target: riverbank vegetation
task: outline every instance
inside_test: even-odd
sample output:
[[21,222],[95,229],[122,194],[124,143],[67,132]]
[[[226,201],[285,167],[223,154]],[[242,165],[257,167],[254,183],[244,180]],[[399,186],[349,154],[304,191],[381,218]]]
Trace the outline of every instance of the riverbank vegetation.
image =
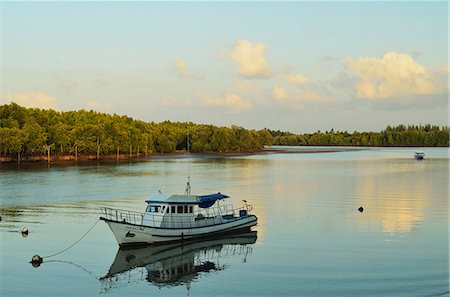
[[88,155],[95,159],[106,158],[125,158],[138,157],[152,153],[169,153],[187,149],[187,130],[190,136],[190,151],[195,152],[204,152],[249,151],[259,149],[266,145],[273,145],[273,139],[268,130],[248,130],[237,126],[227,127],[175,122],[149,123],[116,114],[112,115],[85,110],[62,112],[32,108],[26,108],[13,103],[0,106],[0,151],[3,158],[31,159],[42,156],[55,156],[61,159],[66,156],[71,156],[75,159],[82,155]]
[[260,150],[265,146],[276,145],[328,145],[361,146],[449,146],[449,128],[428,125],[420,126],[406,126],[388,127],[380,132],[356,132],[351,133],[335,131],[318,132],[311,134],[296,134],[265,129],[261,130],[251,130],[236,126],[226,127],[218,127],[211,125],[165,121],[161,123],[145,122],[121,115],[113,115],[85,110],[61,112],[34,108],[26,108],[13,103],[0,106],[0,152],[3,160],[29,160],[47,158],[76,159],[80,156],[88,156],[92,159],[109,158],[125,158],[138,157],[154,153],[169,153],[187,149],[187,131],[189,131],[189,143],[191,152],[236,152]]
[[318,131],[312,134],[305,134],[297,135],[289,132],[273,131],[269,131],[274,138],[274,143],[278,145],[297,146],[304,146],[308,145],[315,146],[382,146],[390,147],[389,146],[405,147],[409,146],[422,147],[448,147],[450,143],[449,140],[449,128],[426,124],[427,125],[401,125],[393,127],[389,126],[380,132],[359,132],[355,131],[351,133],[344,131],[335,131],[333,130],[324,132]]

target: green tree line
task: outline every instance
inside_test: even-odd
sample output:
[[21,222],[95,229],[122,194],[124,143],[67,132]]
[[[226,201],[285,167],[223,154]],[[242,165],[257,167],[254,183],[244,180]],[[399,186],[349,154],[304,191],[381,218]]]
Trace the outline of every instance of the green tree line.
[[273,142],[276,145],[299,146],[388,146],[412,146],[435,147],[447,147],[450,145],[449,138],[449,127],[441,127],[427,124],[425,125],[408,125],[410,126],[401,125],[393,127],[389,126],[380,132],[357,132],[349,133],[346,131],[335,131],[333,130],[324,132],[318,131],[311,134],[304,134],[298,135],[287,132],[275,131],[268,130],[274,139]]
[[84,110],[63,112],[33,108],[25,108],[12,103],[0,106],[0,154],[4,157],[10,157],[18,159],[49,154],[53,156],[84,155],[93,155],[97,158],[147,155],[154,152],[169,153],[187,149],[187,131],[189,131],[189,146],[192,152],[209,152],[246,151],[257,150],[269,145],[325,145],[360,146],[449,146],[449,128],[429,125],[409,126],[401,125],[394,127],[389,126],[380,132],[342,132],[333,130],[324,132],[318,131],[311,134],[296,134],[265,129],[261,130],[249,130],[238,126],[224,127],[200,124],[166,121],[161,123],[145,122],[122,115],[114,115]]
[[161,123],[145,122],[116,114],[112,115],[85,110],[62,112],[32,108],[25,108],[12,103],[0,106],[0,152],[3,157],[13,157],[18,159],[33,156],[41,156],[47,154],[60,156],[69,155],[94,155],[98,158],[123,155],[138,156],[156,152],[163,153],[169,153],[187,149],[187,131],[189,131],[190,149],[194,152],[205,152],[246,151],[259,149],[266,145],[272,145],[273,138],[267,130],[248,130],[237,126],[225,127],[165,121]]

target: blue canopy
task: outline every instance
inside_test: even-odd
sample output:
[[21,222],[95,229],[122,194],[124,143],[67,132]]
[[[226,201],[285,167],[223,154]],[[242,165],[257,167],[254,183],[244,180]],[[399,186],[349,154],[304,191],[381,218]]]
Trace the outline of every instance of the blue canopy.
[[198,196],[200,202],[199,205],[200,208],[208,208],[212,206],[218,200],[228,198],[230,197],[224,194],[218,193],[217,194],[213,194],[205,195]]
[[187,205],[185,204],[196,204],[200,206],[198,207],[204,208],[208,208],[212,206],[218,200],[229,198],[229,196],[220,193],[205,195],[195,196],[197,195],[183,195],[167,194],[157,193],[152,195],[144,202],[151,203],[177,204]]

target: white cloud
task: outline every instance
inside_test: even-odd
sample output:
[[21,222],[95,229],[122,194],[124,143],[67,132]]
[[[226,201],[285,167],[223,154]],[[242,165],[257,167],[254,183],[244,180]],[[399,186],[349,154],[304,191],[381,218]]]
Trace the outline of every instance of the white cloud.
[[332,98],[328,92],[324,87],[313,84],[306,87],[296,88],[289,88],[287,89],[279,86],[275,86],[272,90],[272,93],[276,101],[282,105],[284,105],[294,109],[301,110],[305,109],[305,105],[320,104],[332,101]]
[[328,102],[332,101],[332,98],[328,93],[326,89],[319,90],[319,89],[312,88],[308,88],[308,89],[301,90],[297,95],[296,97],[298,100],[310,102],[317,102],[315,103],[324,102]]
[[285,105],[289,107],[290,108],[298,110],[304,110],[304,106],[300,99],[294,96],[290,95],[288,95],[285,89],[281,87],[277,86],[272,89],[273,96],[274,96],[276,101],[283,105]]
[[182,58],[180,58],[176,63],[176,69],[179,76],[179,77],[186,78],[200,79],[200,77],[190,72],[187,65],[185,60]]
[[253,83],[249,80],[238,80],[240,81],[236,81],[235,84],[236,89],[243,91],[249,91],[254,89],[255,87]]
[[356,73],[358,79],[354,86],[358,98],[373,99],[381,99],[403,97],[411,95],[422,95],[431,94],[436,91],[436,86],[429,72],[421,65],[414,61],[410,54],[390,52],[384,55],[381,59],[372,57],[365,57],[354,60],[350,58],[345,59],[345,65]]
[[188,75],[187,67],[186,63],[184,59],[180,58],[177,62],[177,64],[176,64],[179,76],[184,77]]
[[285,89],[277,86],[273,88],[272,92],[274,96],[277,101],[282,101],[282,102],[286,100],[287,99],[287,95]]
[[29,108],[34,107],[32,108],[51,109],[56,109],[56,105],[57,99],[52,96],[40,91],[31,91],[33,92],[16,93],[12,92],[4,94],[2,97],[2,102],[9,103],[14,102],[22,106]]
[[297,84],[301,85],[308,84],[310,81],[311,80],[307,77],[299,74],[295,75],[288,73],[286,76],[286,81],[291,84]]
[[248,100],[235,93],[224,93],[223,97],[219,98],[209,96],[201,92],[198,92],[198,96],[199,96],[203,105],[221,107],[227,108],[229,110],[236,113],[242,112],[251,109],[251,102]]
[[239,40],[236,45],[234,49],[229,56],[233,61],[235,61],[239,68],[239,75],[249,78],[264,78],[270,76],[270,71],[267,63],[264,57],[265,45],[261,43],[255,43],[254,45],[250,42],[246,40]]

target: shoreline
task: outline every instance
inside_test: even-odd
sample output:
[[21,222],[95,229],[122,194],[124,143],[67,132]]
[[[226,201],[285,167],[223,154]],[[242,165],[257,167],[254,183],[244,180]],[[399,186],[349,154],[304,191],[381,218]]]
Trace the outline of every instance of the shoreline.
[[[100,155],[98,159],[96,155],[78,155],[77,158],[73,155],[58,155],[50,157],[50,163],[48,160],[48,156],[44,155],[24,157],[18,162],[17,158],[11,157],[0,157],[0,164],[6,165],[7,164],[66,164],[89,163],[94,162],[99,163],[117,163],[141,161],[146,161],[154,159],[174,159],[187,157],[187,152],[184,150],[170,153],[164,153],[134,154],[130,156],[129,154],[120,154],[118,159],[116,154]],[[365,147],[357,146],[322,146],[296,146],[303,149],[290,149],[289,146],[282,146],[282,148],[268,148],[245,151],[204,152],[198,153],[190,153],[191,156],[204,157],[234,157],[267,154],[300,154],[323,153],[346,152],[358,151],[373,148],[418,148],[414,146]]]
[[[48,156],[44,155],[25,157],[18,162],[17,158],[11,157],[0,157],[0,164],[43,164],[47,163],[52,164],[61,164],[95,162],[108,163],[134,161],[144,161],[154,159],[169,159],[184,158],[188,156],[185,150],[168,153],[159,153],[139,154],[139,156],[136,154],[131,155],[127,154],[120,154],[118,159],[116,154],[104,155],[100,155],[98,159],[96,155],[78,155],[76,159],[74,155],[54,156],[50,156],[50,163],[48,160]],[[345,149],[339,148],[331,149],[333,148],[315,148],[311,147],[311,149],[294,150],[290,149],[276,149],[270,148],[245,151],[206,152],[196,153],[190,153],[191,156],[204,157],[233,157],[254,155],[267,154],[285,154],[322,153],[326,153],[346,151],[350,151],[363,150],[364,148]]]

